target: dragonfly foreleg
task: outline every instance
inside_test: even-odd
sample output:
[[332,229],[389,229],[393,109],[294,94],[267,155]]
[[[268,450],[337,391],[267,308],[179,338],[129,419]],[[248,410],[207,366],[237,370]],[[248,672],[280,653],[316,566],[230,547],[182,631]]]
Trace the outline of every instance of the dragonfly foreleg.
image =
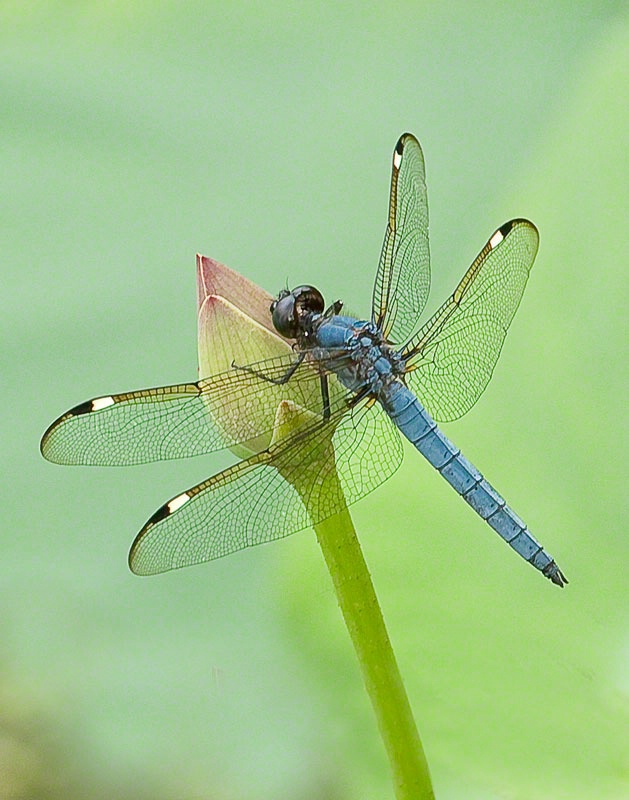
[[295,361],[280,378],[273,378],[249,366],[239,366],[233,360],[231,364],[232,368],[252,374],[261,379],[276,385],[282,385],[288,382],[303,361],[306,354],[305,352],[300,352]]
[[330,306],[326,310],[322,316],[322,319],[327,319],[339,314],[343,307],[343,301],[337,300]]

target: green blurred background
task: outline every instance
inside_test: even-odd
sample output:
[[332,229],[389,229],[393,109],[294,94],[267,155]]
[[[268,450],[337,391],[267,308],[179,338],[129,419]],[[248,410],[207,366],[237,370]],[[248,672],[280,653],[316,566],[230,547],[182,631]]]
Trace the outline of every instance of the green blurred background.
[[227,464],[223,456],[116,470],[56,468],[39,457],[38,438],[55,416],[89,396],[192,379],[196,376],[195,251],[218,258],[273,292],[286,283],[314,282],[330,300],[340,296],[355,313],[366,314],[385,223],[391,150],[406,129],[420,137],[427,159],[434,278],[430,310],[443,300],[494,229],[511,216],[529,216],[541,230],[541,251],[491,385],[471,414],[444,429],[509,500],[563,567],[572,583],[561,592],[508,550],[414,451],[387,484],[352,511],[421,731],[439,799],[627,798],[628,629],[626,583],[626,366],[627,154],[629,22],[620,2],[345,3],[4,2],[0,6],[2,478],[2,567],[0,573],[0,799],[120,798],[185,800],[374,800],[393,796],[383,749],[314,536],[309,532],[208,565],[144,580],[127,572],[126,552],[138,528],[163,501]]

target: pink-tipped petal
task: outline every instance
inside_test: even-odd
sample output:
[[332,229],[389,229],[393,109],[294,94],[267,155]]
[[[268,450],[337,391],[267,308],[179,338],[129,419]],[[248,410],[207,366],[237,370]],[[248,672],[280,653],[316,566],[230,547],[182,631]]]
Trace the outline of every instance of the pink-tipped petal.
[[224,297],[210,294],[204,301],[198,316],[198,348],[200,377],[208,377],[231,368],[233,363],[244,365],[290,352],[290,346],[276,333],[268,329]]
[[205,256],[197,255],[197,274],[198,308],[199,313],[208,296],[221,296],[257,323],[277,336],[271,320],[270,307],[273,297],[266,291],[235,271],[215,260]]
[[[268,293],[235,271],[212,259],[197,255],[199,377],[203,379],[271,358],[292,354],[291,343],[276,332],[271,321],[270,305],[273,299]],[[278,427],[288,430],[307,421],[308,415],[301,412],[301,420],[288,413],[278,416],[278,409],[287,409],[287,400],[296,411],[304,400],[304,388],[295,392],[289,382],[281,385],[265,383],[264,402],[235,389],[233,395],[224,397],[224,406],[219,407],[213,402],[211,413],[215,423],[228,434],[229,439],[239,441],[242,445],[229,448],[240,457],[245,457],[268,447],[273,438],[279,436]],[[312,382],[312,392],[320,392],[319,382]]]
[[[223,297],[209,295],[204,300],[198,315],[198,342],[199,376],[205,378],[234,369],[233,364],[243,366],[290,352],[290,347],[278,334],[271,332]],[[268,383],[268,402],[263,406],[243,396],[225,397],[225,406],[218,409],[213,405],[213,420],[233,438],[243,442],[243,447],[232,447],[232,451],[240,457],[245,457],[268,446],[273,429],[276,408],[289,391],[286,386],[278,386]]]

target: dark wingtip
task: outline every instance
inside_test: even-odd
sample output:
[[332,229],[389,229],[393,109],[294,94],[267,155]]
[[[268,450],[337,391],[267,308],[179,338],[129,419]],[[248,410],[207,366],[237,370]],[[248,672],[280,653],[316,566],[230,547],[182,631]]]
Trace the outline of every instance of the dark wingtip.
[[186,493],[182,493],[160,507],[146,522],[136,536],[131,546],[127,559],[129,568],[134,574],[142,576],[154,574],[157,572],[167,571],[168,567],[161,569],[143,569],[137,562],[135,557],[138,549],[147,532],[153,527],[174,513],[185,501],[178,504],[174,505],[178,501],[183,499],[187,500],[191,497]]
[[93,410],[93,400],[89,400],[83,402],[66,412],[51,423],[44,433],[40,441],[39,448],[42,456],[53,463],[63,463],[52,458],[50,453],[46,454],[45,450],[49,437],[60,424],[73,417],[89,413]]
[[502,235],[505,239],[506,237],[517,223],[520,220],[514,219],[508,221],[498,228],[498,230]]
[[401,155],[404,148],[405,143],[409,140],[411,140],[419,144],[419,143],[415,135],[407,131],[406,130],[399,138],[396,144],[395,149],[396,152]]
[[506,222],[497,229],[505,238],[517,225],[525,225],[534,231],[539,238],[539,231],[535,224],[531,220],[521,217],[514,218]]

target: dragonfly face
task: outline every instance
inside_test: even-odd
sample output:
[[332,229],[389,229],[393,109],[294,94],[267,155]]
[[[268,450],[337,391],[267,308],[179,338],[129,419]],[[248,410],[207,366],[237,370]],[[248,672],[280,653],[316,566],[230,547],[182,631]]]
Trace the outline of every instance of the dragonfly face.
[[246,447],[253,455],[169,500],[145,523],[128,554],[131,569],[138,574],[152,574],[209,560],[307,528],[339,512],[384,482],[398,467],[402,460],[401,431],[468,503],[517,552],[560,587],[566,577],[498,493],[439,430],[435,421],[456,420],[473,406],[489,382],[507,331],[522,296],[540,241],[535,226],[525,218],[508,221],[490,237],[449,298],[428,321],[419,323],[430,289],[427,197],[423,154],[417,139],[404,133],[393,153],[387,225],[374,287],[370,320],[340,316],[342,304],[338,301],[324,311],[324,297],[310,284],[282,291],[269,308],[276,331],[295,342],[290,352],[245,366],[237,366],[191,383],[110,395],[82,403],[59,417],[45,433],[40,447],[45,458],[61,464],[123,465],[200,455],[226,448]]
[[311,321],[313,315],[322,313],[324,309],[324,300],[322,295],[315,287],[307,285],[297,286],[293,291],[283,290],[279,293],[278,297],[271,305],[272,322],[277,331],[287,339],[297,339],[302,333],[308,335]]

